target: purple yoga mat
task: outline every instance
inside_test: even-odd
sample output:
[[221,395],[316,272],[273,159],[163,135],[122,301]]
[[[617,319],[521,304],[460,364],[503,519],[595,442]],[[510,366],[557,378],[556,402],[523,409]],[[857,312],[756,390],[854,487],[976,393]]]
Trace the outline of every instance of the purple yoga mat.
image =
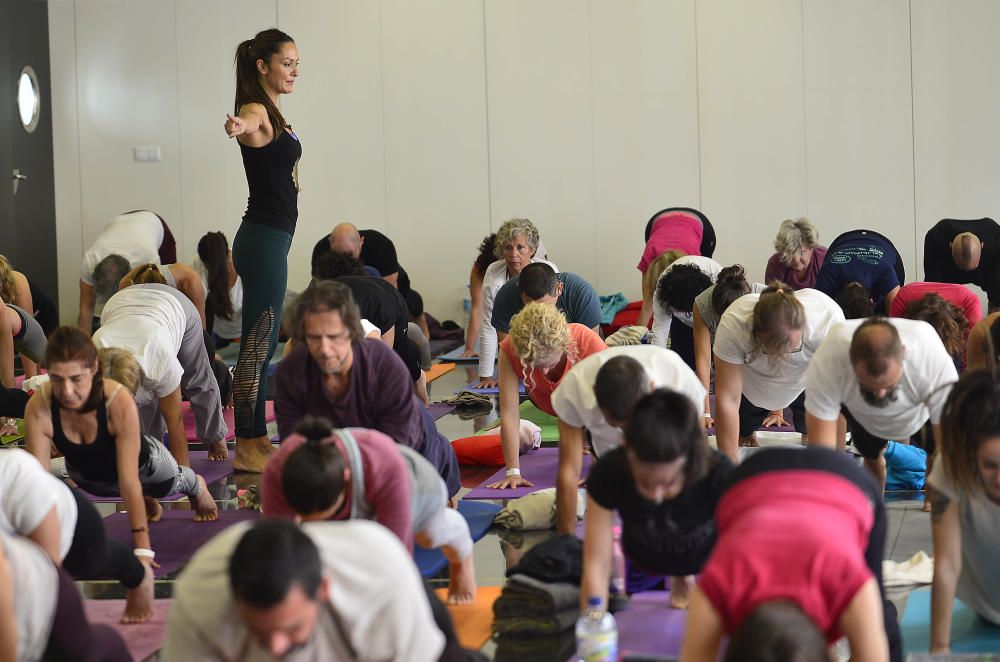
[[682,645],[687,611],[669,608],[669,591],[651,591],[633,595],[626,610],[614,614],[617,623],[619,655],[638,653],[650,655],[678,656]]
[[146,660],[158,652],[164,646],[166,631],[166,623],[172,600],[168,599],[155,600],[153,618],[145,623],[124,625],[119,622],[125,605],[125,599],[117,599],[99,600],[89,599],[84,601],[85,612],[91,624],[100,624],[109,626],[121,636],[129,652],[135,660]]
[[432,416],[435,421],[450,413],[456,409],[456,405],[443,403],[430,403],[429,410]]
[[[208,522],[194,522],[194,510],[164,510],[161,520],[149,525],[151,544],[161,568],[154,570],[155,577],[161,578],[182,568],[199,548],[221,531],[236,523],[259,519],[261,515],[257,510],[219,510],[219,520]],[[131,528],[126,512],[117,512],[103,519],[107,537],[132,546]]]
[[[189,451],[190,466],[195,473],[201,475],[209,485],[227,477],[234,472],[232,461],[234,451],[230,450],[230,459],[223,461],[208,461],[208,451]],[[82,493],[92,502],[99,503],[115,503],[124,501],[120,496],[105,497],[93,495],[81,489]],[[173,494],[158,500],[163,501],[176,501],[186,497],[180,494]]]
[[[541,448],[520,457],[520,467],[523,477],[533,483],[534,487],[520,487],[513,489],[491,489],[484,486],[505,478],[505,469],[500,469],[468,493],[464,495],[462,499],[478,500],[501,499],[515,499],[543,489],[555,487],[558,469],[558,448]],[[584,455],[581,472],[581,477],[586,477],[589,470],[591,455]]]

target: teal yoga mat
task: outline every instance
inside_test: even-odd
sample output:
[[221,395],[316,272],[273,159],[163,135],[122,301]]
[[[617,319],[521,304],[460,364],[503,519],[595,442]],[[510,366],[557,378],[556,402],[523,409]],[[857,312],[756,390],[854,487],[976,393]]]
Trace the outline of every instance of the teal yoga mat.
[[[953,653],[1000,653],[1000,626],[993,625],[981,618],[970,608],[961,601],[956,599],[953,607],[951,649]],[[931,591],[927,589],[913,590],[909,595],[901,624],[901,629],[904,647],[904,657],[912,653],[926,653],[930,647],[931,603]]]
[[[491,528],[494,517],[502,508],[498,505],[490,503],[460,500],[458,504],[458,512],[463,515],[469,524],[470,531],[473,541],[481,539]],[[429,550],[416,546],[414,556],[415,562],[423,577],[431,577],[437,574],[447,566],[447,560],[438,549]]]

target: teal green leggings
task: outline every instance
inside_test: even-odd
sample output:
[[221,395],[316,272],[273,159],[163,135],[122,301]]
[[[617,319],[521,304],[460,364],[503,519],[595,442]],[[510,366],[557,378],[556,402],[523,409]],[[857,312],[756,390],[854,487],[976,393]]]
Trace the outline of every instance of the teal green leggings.
[[266,436],[265,412],[267,368],[276,348],[288,273],[287,257],[293,237],[287,232],[256,223],[243,222],[235,237],[232,250],[234,267],[242,280],[243,294],[241,347],[233,377],[233,395],[236,435],[241,438]]

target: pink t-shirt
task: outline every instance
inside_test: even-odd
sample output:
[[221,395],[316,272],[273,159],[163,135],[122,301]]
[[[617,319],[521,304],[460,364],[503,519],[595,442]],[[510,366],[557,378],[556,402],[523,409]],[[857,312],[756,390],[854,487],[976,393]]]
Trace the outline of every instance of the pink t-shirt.
[[778,280],[785,283],[795,290],[814,288],[818,275],[823,264],[827,253],[827,246],[817,246],[813,252],[813,256],[804,274],[799,275],[781,260],[781,255],[777,253],[772,254],[767,263],[765,273],[765,284]]
[[914,301],[918,300],[931,293],[938,294],[946,301],[962,309],[968,322],[967,336],[973,326],[979,322],[983,316],[982,306],[980,300],[968,287],[958,284],[934,282],[913,282],[905,285],[900,288],[890,307],[890,317],[903,317],[907,306]]
[[874,515],[866,497],[851,481],[831,473],[813,470],[788,470],[779,472],[767,472],[738,482],[723,497],[716,511],[718,541],[698,583],[722,619],[726,632],[731,634],[755,608],[766,601],[784,599],[794,602],[813,620],[831,643],[841,637],[838,621],[858,591],[873,576],[864,559]]
[[[410,473],[402,456],[391,438],[378,431],[361,428],[348,428],[358,445],[364,473],[365,500],[370,504],[375,515],[374,519],[395,534],[412,553],[414,544],[412,528]],[[293,518],[296,514],[286,501],[282,487],[282,473],[285,461],[291,453],[306,441],[302,436],[295,434],[286,438],[267,464],[260,483],[262,512],[265,516]],[[345,520],[350,518],[352,490],[349,480],[345,489],[344,505],[330,520]],[[333,440],[346,465],[350,466],[346,449],[338,438]]]
[[643,253],[637,267],[644,274],[651,263],[661,254],[670,250],[677,250],[691,256],[701,255],[701,244],[703,237],[703,228],[702,221],[694,215],[684,212],[668,212],[655,220]]
[[525,383],[525,387],[534,404],[548,414],[555,415],[551,402],[552,393],[572,367],[576,363],[590,355],[607,349],[606,343],[592,329],[580,324],[572,323],[568,325],[571,337],[572,346],[563,372],[555,382],[549,380],[542,369],[534,369],[526,376],[524,367],[514,348],[510,335],[500,343],[500,348],[518,375]]

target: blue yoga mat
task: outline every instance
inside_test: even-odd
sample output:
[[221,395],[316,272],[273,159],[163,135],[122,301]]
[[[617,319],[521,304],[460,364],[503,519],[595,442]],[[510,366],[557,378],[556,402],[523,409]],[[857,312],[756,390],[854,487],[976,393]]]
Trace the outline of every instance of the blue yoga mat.
[[[468,522],[473,542],[481,539],[491,527],[495,516],[502,508],[498,505],[490,503],[460,500],[458,504],[458,512],[463,515]],[[431,577],[437,574],[447,566],[447,561],[439,549],[430,550],[417,546],[414,555],[415,562],[423,577]]]
[[[499,386],[488,388],[476,388],[472,385],[479,382],[474,382],[455,392],[458,393],[465,391],[486,395],[499,395],[500,391]],[[519,384],[519,395],[527,395],[523,382]]]
[[[951,648],[952,653],[1000,653],[1000,627],[988,623],[962,602],[956,599],[953,606]],[[909,595],[901,625],[901,629],[904,647],[904,658],[912,653],[927,653],[930,645],[931,608],[931,591],[927,589],[913,590]]]
[[463,357],[462,355],[466,349],[461,344],[460,346],[445,353],[444,353],[437,357],[441,362],[468,363],[468,364],[477,363],[479,362],[478,356],[474,357]]

